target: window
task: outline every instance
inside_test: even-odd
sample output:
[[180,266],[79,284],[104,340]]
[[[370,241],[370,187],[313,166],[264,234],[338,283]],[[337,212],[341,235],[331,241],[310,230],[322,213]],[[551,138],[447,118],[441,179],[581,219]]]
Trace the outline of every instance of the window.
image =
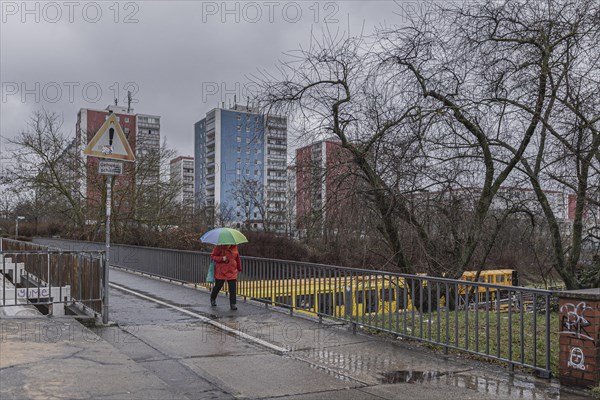
[[309,309],[313,306],[315,302],[314,300],[315,298],[314,294],[302,294],[296,296],[296,307],[299,308],[305,309]]
[[344,304],[344,293],[342,292],[336,292],[335,294],[334,292],[334,297],[335,305],[338,306],[343,306]]
[[240,143],[241,143],[241,137],[237,136],[236,139],[237,142]]
[[128,123],[129,122],[129,118],[127,117],[125,117],[125,123]]
[[381,296],[382,301],[392,301],[395,297],[395,289],[391,287],[387,288],[385,288],[381,289],[381,293],[380,298]]
[[236,127],[237,131],[241,131],[241,126],[239,125]]
[[241,147],[237,147],[237,153],[241,153]]

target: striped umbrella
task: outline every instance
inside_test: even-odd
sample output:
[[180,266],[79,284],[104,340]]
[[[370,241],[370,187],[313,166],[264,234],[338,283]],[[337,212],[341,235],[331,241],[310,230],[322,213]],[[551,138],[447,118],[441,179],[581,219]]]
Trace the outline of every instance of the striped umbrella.
[[216,245],[235,245],[248,242],[247,237],[239,231],[235,229],[229,228],[224,228],[222,227],[213,229],[205,233],[200,237],[200,241],[204,243],[208,243]]

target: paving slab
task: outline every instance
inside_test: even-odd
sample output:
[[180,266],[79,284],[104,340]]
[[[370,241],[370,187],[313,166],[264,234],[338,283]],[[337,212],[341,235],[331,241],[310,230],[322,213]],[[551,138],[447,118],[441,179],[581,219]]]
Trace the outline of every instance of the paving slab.
[[187,359],[183,361],[186,365],[195,370],[199,369],[227,387],[227,391],[233,393],[236,397],[249,398],[259,398],[303,394],[317,390],[322,391],[343,390],[363,386],[358,382],[333,375],[296,360],[275,354],[256,354],[254,355],[214,357],[210,359]]
[[46,317],[0,319],[0,331],[2,335],[0,342],[0,373],[1,377],[0,398],[7,399],[184,399],[185,397],[172,392],[166,384],[152,375],[143,367],[85,328],[74,320],[64,321],[50,320]]

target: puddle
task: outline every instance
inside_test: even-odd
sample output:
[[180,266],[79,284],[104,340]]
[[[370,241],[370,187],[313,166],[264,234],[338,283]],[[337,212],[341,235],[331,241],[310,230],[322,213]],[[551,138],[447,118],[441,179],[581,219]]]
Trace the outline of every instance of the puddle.
[[435,371],[395,371],[393,372],[389,372],[383,373],[380,382],[384,384],[409,383],[418,383],[429,382],[446,374]]
[[404,383],[413,384],[429,384],[448,385],[463,388],[471,389],[483,394],[489,394],[503,398],[539,400],[540,399],[554,400],[565,399],[577,399],[581,397],[577,396],[573,396],[565,393],[561,393],[560,386],[546,381],[542,382],[531,382],[523,380],[511,378],[507,379],[497,379],[467,374],[463,372],[457,372],[421,371],[411,370],[399,370],[390,372],[381,373],[379,380],[381,384],[400,384]]

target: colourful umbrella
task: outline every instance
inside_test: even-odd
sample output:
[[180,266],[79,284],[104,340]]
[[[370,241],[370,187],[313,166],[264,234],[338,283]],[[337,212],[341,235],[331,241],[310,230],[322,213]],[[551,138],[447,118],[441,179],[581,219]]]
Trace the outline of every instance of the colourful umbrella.
[[239,231],[235,229],[229,228],[215,228],[205,233],[200,237],[200,241],[216,245],[235,245],[248,242],[247,238]]

